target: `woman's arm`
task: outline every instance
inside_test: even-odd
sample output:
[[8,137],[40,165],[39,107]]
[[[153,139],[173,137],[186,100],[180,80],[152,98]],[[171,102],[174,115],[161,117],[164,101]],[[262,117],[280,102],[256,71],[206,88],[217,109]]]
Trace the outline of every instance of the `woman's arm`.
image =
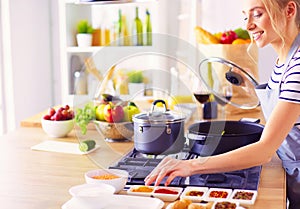
[[270,160],[287,135],[300,115],[300,104],[295,103],[279,101],[266,124],[260,140],[257,142],[240,148],[223,154],[190,160],[178,160],[167,157],[146,177],[145,182],[148,185],[155,181],[155,185],[158,185],[165,176],[169,176],[165,184],[167,185],[177,176],[182,176],[184,177],[200,173],[202,174],[207,173],[223,172],[242,169],[263,164]]

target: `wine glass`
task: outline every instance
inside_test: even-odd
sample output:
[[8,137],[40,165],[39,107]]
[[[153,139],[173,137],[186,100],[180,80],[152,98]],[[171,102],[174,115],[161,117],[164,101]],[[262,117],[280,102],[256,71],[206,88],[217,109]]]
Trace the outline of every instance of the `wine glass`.
[[[208,102],[210,95],[210,93],[208,89],[203,82],[199,79],[195,79],[195,81],[193,83],[192,92],[193,90],[193,95],[197,102],[198,101],[201,105],[203,111],[204,105],[207,101]],[[204,118],[204,114],[203,113],[202,118]]]
[[219,86],[218,93],[215,97],[215,99],[221,107],[222,118],[226,117],[225,116],[225,105],[227,105],[230,101],[232,97],[233,94],[232,85],[227,82],[224,82]]

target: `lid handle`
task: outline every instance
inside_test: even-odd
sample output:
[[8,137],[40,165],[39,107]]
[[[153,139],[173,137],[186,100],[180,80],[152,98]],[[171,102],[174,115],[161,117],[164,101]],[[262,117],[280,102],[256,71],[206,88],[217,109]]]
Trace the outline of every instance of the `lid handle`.
[[155,100],[152,105],[152,107],[150,113],[151,115],[154,111],[155,105],[159,103],[162,103],[164,107],[164,112],[168,111],[167,110],[166,104],[164,100],[158,99],[159,100]]
[[227,81],[228,81],[232,84],[238,86],[240,86],[243,82],[244,84],[244,80],[241,75],[237,73],[230,70],[227,72],[226,72],[225,76]]

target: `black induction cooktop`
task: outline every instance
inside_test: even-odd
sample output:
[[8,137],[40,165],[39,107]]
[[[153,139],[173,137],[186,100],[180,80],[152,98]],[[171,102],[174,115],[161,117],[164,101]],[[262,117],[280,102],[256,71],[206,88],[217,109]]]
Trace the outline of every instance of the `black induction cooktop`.
[[[220,173],[208,174],[199,174],[184,178],[182,177],[176,177],[169,186],[175,186],[182,187],[191,186],[212,187],[223,188],[242,189],[257,190],[259,183],[261,170],[261,166],[256,166],[250,168],[236,171]],[[159,163],[165,156],[160,156],[144,155],[134,149],[116,163],[109,168],[111,168],[126,170],[129,174],[127,185],[144,185],[144,179]],[[172,157],[184,160],[197,158],[198,156],[194,154],[189,153],[187,150],[183,150],[182,152],[170,155]],[[164,179],[161,183],[161,185],[164,185]]]

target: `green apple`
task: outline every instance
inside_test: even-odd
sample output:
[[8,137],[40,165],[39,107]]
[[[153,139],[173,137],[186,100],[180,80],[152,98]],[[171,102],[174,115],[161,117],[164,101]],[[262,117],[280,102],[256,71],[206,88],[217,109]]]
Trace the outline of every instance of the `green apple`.
[[132,121],[133,114],[134,115],[140,113],[140,111],[138,107],[134,105],[128,105],[124,107],[123,106],[124,114],[124,119],[122,120],[127,121]]
[[98,105],[95,112],[96,118],[96,120],[103,121],[105,121],[104,114],[104,109],[106,105],[107,104],[101,104],[99,105]]

